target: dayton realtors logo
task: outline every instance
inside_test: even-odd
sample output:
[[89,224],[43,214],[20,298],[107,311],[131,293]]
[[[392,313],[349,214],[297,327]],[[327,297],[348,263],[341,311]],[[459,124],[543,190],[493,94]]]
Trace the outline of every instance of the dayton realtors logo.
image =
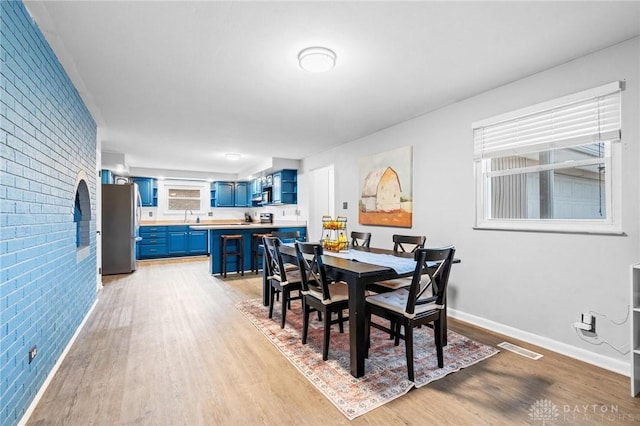
[[579,422],[616,422],[623,421],[627,422],[632,421],[640,421],[640,414],[630,414],[620,412],[618,405],[592,404],[566,404],[559,406],[546,399],[536,401],[528,410],[529,417],[532,421],[541,422],[544,426],[547,422],[558,421],[559,423],[566,422],[574,423]]
[[542,421],[543,426],[547,421],[556,420],[559,416],[559,411],[557,406],[547,399],[536,401],[529,409],[529,416],[531,420],[536,421]]

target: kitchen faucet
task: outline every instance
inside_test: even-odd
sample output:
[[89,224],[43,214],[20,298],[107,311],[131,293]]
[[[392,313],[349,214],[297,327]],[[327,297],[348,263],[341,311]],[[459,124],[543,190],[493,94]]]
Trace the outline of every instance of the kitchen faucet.
[[185,210],[184,221],[184,223],[187,223],[188,222],[187,218],[187,214],[189,211],[189,215],[193,215],[193,214],[192,210]]

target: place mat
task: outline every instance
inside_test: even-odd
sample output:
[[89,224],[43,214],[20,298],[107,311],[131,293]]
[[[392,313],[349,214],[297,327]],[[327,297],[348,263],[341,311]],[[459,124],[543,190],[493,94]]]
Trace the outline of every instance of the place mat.
[[323,326],[314,313],[311,318],[307,345],[301,343],[302,321],[302,311],[299,302],[295,302],[287,313],[286,328],[280,329],[280,314],[274,310],[273,319],[268,319],[268,307],[264,306],[259,298],[240,302],[235,305],[267,339],[331,402],[350,420],[405,394],[414,387],[418,388],[452,373],[481,361],[499,352],[494,348],[471,340],[453,331],[448,330],[448,344],[444,349],[444,368],[438,368],[432,329],[425,327],[414,330],[415,357],[414,361],[415,383],[407,379],[406,357],[403,342],[395,347],[387,334],[375,328],[371,329],[371,346],[368,357],[365,361],[365,376],[355,379],[350,373],[350,362],[348,324],[345,324],[345,333],[339,333],[337,326],[332,327],[328,361],[322,361]]

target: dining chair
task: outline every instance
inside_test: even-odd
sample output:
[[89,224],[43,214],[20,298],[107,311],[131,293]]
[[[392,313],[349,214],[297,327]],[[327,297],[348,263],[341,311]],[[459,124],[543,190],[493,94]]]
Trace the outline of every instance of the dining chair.
[[[395,345],[398,345],[401,338],[405,340],[405,348],[407,364],[408,377],[410,381],[414,381],[414,364],[413,360],[414,348],[413,328],[428,324],[433,324],[438,367],[444,367],[443,352],[444,337],[447,332],[444,318],[446,293],[451,266],[454,258],[455,248],[450,246],[441,248],[417,249],[415,253],[416,266],[410,287],[400,289],[390,292],[373,295],[366,298],[366,308],[365,323],[366,341],[370,343],[370,333],[371,327],[380,328],[395,335]],[[395,330],[386,329],[378,324],[371,323],[372,315],[390,320]],[[424,293],[430,286],[432,290],[432,295],[428,296]],[[426,270],[427,280],[423,280],[423,274]],[[404,327],[404,334],[401,334],[401,327]]]
[[370,244],[371,237],[371,233],[367,232],[363,232],[351,231],[351,244],[353,248],[359,246],[369,248]]
[[[306,345],[307,341],[310,314],[314,311],[322,314],[323,322],[323,360],[327,361],[330,341],[330,329],[332,324],[338,324],[340,333],[344,333],[344,324],[349,318],[343,316],[343,310],[348,309],[348,288],[347,283],[341,281],[331,282],[328,276],[322,260],[323,249],[321,243],[307,243],[295,242],[299,269],[302,281],[303,309],[304,318],[303,323],[302,343]],[[337,313],[337,319],[332,319],[333,313]]]
[[[397,235],[393,235],[394,248],[393,249],[396,254],[403,253],[413,253],[417,250],[424,247],[426,240],[426,236],[419,236]],[[411,278],[399,278],[390,280],[376,282],[370,285],[370,290],[379,293],[393,291],[405,287],[409,287],[411,284]],[[403,244],[415,246],[412,248],[403,246]]]
[[[302,295],[300,292],[302,288],[302,283],[300,271],[296,268],[285,267],[279,248],[282,243],[278,238],[272,237],[263,237],[266,258],[265,265],[267,277],[270,292],[269,297],[269,318],[272,318],[273,314],[274,301],[276,293],[282,294],[281,307],[281,328],[285,327],[287,309],[290,308],[292,300],[302,300]],[[291,296],[294,291],[298,291],[298,296]]]
[[[396,252],[407,252],[414,253],[418,249],[423,248],[426,241],[426,236],[418,236],[402,235],[394,234],[392,238],[394,244],[393,251]],[[414,247],[405,247],[404,244],[406,244]]]

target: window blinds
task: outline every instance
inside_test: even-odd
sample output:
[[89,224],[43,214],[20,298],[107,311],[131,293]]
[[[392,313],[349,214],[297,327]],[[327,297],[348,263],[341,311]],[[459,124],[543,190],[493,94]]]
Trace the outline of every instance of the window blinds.
[[619,140],[621,136],[620,100],[621,86],[620,81],[609,84],[485,120],[473,124],[474,138],[474,159],[489,158],[533,152],[537,152],[566,147],[593,143]]

